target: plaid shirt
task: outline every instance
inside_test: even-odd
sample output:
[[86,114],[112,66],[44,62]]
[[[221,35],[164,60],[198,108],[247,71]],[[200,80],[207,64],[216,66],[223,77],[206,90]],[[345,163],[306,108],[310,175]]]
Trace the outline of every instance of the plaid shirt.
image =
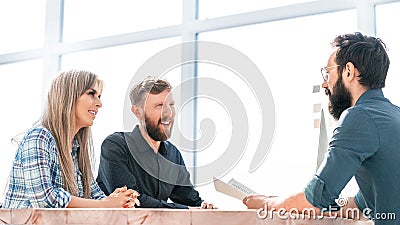
[[[4,204],[4,208],[63,208],[67,207],[71,200],[71,194],[63,189],[64,186],[58,158],[58,152],[55,140],[50,131],[42,127],[36,127],[29,130],[22,140],[16,153],[10,177],[9,185]],[[82,174],[78,167],[77,154],[80,148],[75,140],[72,151],[72,156],[75,169],[78,188],[78,197],[83,197],[83,191]],[[93,178],[90,186],[92,199],[100,199],[106,197]]]

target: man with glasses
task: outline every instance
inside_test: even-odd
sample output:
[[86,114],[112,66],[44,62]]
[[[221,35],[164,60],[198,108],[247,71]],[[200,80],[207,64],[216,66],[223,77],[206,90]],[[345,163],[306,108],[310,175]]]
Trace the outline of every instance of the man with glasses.
[[[378,38],[367,36],[360,33],[338,35],[332,43],[334,50],[330,56],[326,67],[321,69],[323,80],[322,86],[329,98],[329,112],[338,121],[323,162],[314,176],[302,192],[285,197],[248,196],[243,199],[243,203],[249,208],[264,209],[282,209],[287,210],[296,209],[300,212],[313,212],[320,213],[337,211],[337,215],[347,217],[358,217],[351,209],[356,209],[358,213],[363,212],[364,216],[359,217],[372,219],[377,224],[400,224],[400,168],[398,164],[400,160],[400,108],[394,105],[384,97],[382,89],[385,85],[385,81],[390,62],[386,50],[385,44]],[[359,187],[358,193],[353,197],[346,199],[340,199],[339,194],[354,175]]]

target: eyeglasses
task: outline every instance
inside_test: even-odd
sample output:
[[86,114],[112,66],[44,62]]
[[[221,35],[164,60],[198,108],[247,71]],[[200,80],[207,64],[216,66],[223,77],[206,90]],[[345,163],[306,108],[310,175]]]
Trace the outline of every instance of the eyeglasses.
[[328,74],[327,70],[331,68],[339,67],[341,65],[333,65],[335,66],[323,67],[319,70],[321,70],[321,74],[324,81],[326,82],[328,79],[329,74]]

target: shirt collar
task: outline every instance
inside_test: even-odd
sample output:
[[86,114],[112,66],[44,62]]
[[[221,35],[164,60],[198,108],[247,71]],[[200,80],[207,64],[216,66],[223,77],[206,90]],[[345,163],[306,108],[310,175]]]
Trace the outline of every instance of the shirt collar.
[[76,156],[78,152],[80,146],[78,142],[77,138],[74,138],[73,142],[72,143],[72,150],[71,154],[74,156]]
[[355,105],[360,104],[369,99],[374,98],[384,98],[384,96],[382,90],[383,89],[370,89],[366,91],[360,96]]
[[[136,125],[133,131],[131,132],[133,140],[138,149],[139,152],[152,151],[153,151],[153,149],[144,138],[141,133],[139,127],[139,125]],[[163,155],[167,154],[167,150],[164,142],[161,142],[160,145],[158,152]]]

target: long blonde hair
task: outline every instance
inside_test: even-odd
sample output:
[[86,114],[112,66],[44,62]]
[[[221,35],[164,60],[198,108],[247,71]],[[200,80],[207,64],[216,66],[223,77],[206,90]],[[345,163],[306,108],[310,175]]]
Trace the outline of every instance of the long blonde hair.
[[90,198],[90,184],[93,178],[91,163],[94,158],[92,139],[90,127],[81,128],[76,135],[74,134],[76,121],[75,110],[78,98],[86,91],[98,83],[99,88],[98,92],[101,93],[103,84],[94,73],[86,71],[76,70],[70,70],[61,73],[54,79],[48,93],[47,102],[47,107],[42,116],[41,124],[51,132],[56,142],[64,186],[65,190],[76,196],[78,195],[78,190],[73,160],[71,155],[72,145],[72,141],[75,137],[80,147],[78,155],[78,162],[79,168],[82,173],[82,179],[84,187],[84,198]]

